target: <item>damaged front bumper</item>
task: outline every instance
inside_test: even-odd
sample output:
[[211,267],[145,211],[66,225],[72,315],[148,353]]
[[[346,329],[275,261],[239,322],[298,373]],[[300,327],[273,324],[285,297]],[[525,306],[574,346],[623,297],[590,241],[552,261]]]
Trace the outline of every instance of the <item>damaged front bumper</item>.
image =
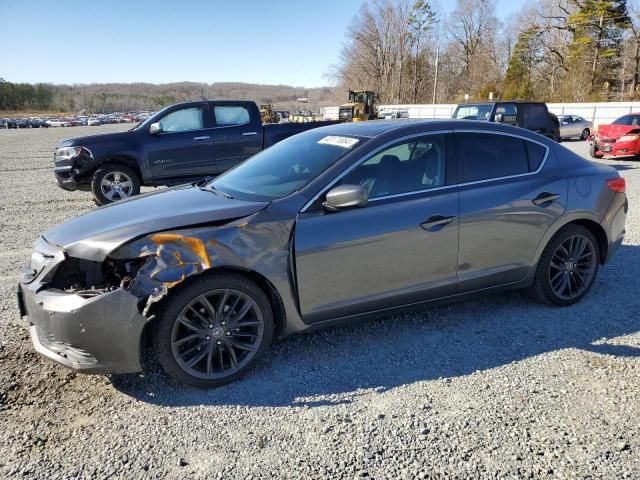
[[30,265],[22,275],[18,288],[18,299],[21,315],[28,318],[31,337],[36,351],[59,364],[82,373],[128,373],[140,371],[140,342],[144,326],[150,320],[139,312],[139,299],[123,288],[118,288],[96,295],[68,292],[54,288],[48,288],[48,281],[65,258],[63,253],[41,239],[36,244],[36,251]]
[[54,155],[54,166],[53,170],[58,186],[68,191],[85,190],[89,189],[89,183],[90,179],[88,173],[95,167],[96,163],[91,151],[84,147],[67,147],[62,150],[71,150],[76,149],[75,153],[62,156]]

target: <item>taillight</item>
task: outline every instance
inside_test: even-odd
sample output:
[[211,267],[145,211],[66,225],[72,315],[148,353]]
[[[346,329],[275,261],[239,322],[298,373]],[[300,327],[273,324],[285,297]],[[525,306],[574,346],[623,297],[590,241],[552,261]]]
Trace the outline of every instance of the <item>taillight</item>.
[[614,178],[606,180],[606,184],[609,189],[615,192],[624,193],[626,189],[626,183],[624,178],[622,177],[616,177],[618,178]]
[[634,141],[640,138],[640,135],[635,134],[631,134],[629,135],[625,135],[621,137],[616,141],[618,142],[627,142]]

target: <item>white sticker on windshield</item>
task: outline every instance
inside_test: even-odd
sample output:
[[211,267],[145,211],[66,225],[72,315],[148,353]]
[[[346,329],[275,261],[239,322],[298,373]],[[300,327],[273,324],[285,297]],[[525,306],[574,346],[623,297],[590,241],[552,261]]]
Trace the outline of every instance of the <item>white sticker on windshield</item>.
[[327,136],[317,142],[317,143],[321,144],[325,144],[337,146],[344,148],[350,148],[357,143],[359,140],[355,138],[340,136]]

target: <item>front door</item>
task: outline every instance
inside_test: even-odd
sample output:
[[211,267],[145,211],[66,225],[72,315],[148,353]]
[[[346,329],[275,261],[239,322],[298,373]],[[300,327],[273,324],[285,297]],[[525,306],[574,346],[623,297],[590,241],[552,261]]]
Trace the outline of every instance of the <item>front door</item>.
[[456,267],[458,251],[458,191],[449,168],[452,164],[448,154],[449,134],[431,134],[403,141],[370,157],[338,181],[335,185],[358,184],[367,186],[370,197],[368,206],[330,213],[322,209],[318,202],[299,215],[295,231],[295,259],[300,307],[304,320],[309,323],[411,303],[454,294],[457,289]]
[[534,253],[546,232],[565,210],[567,198],[567,180],[552,175],[556,165],[556,158],[551,154],[547,159],[547,147],[535,142],[511,135],[484,132],[480,133],[455,133],[459,153],[460,229],[460,247],[458,273],[460,293],[520,281],[526,276],[532,264]]
[[210,113],[205,103],[199,103],[179,107],[166,113],[158,122],[163,130],[153,135],[149,134],[146,144],[147,160],[153,175],[154,179],[173,178],[191,178],[213,174],[217,171],[214,160],[213,139],[214,130],[209,119]]

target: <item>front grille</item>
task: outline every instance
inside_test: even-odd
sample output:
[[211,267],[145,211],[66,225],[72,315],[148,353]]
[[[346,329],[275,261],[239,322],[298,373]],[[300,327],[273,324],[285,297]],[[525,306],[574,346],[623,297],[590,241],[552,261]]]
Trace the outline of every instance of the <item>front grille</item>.
[[615,143],[617,140],[617,138],[600,138],[600,142],[605,143]]
[[345,107],[347,108],[340,108],[339,113],[339,118],[340,120],[349,121],[353,119],[353,109],[349,107]]

